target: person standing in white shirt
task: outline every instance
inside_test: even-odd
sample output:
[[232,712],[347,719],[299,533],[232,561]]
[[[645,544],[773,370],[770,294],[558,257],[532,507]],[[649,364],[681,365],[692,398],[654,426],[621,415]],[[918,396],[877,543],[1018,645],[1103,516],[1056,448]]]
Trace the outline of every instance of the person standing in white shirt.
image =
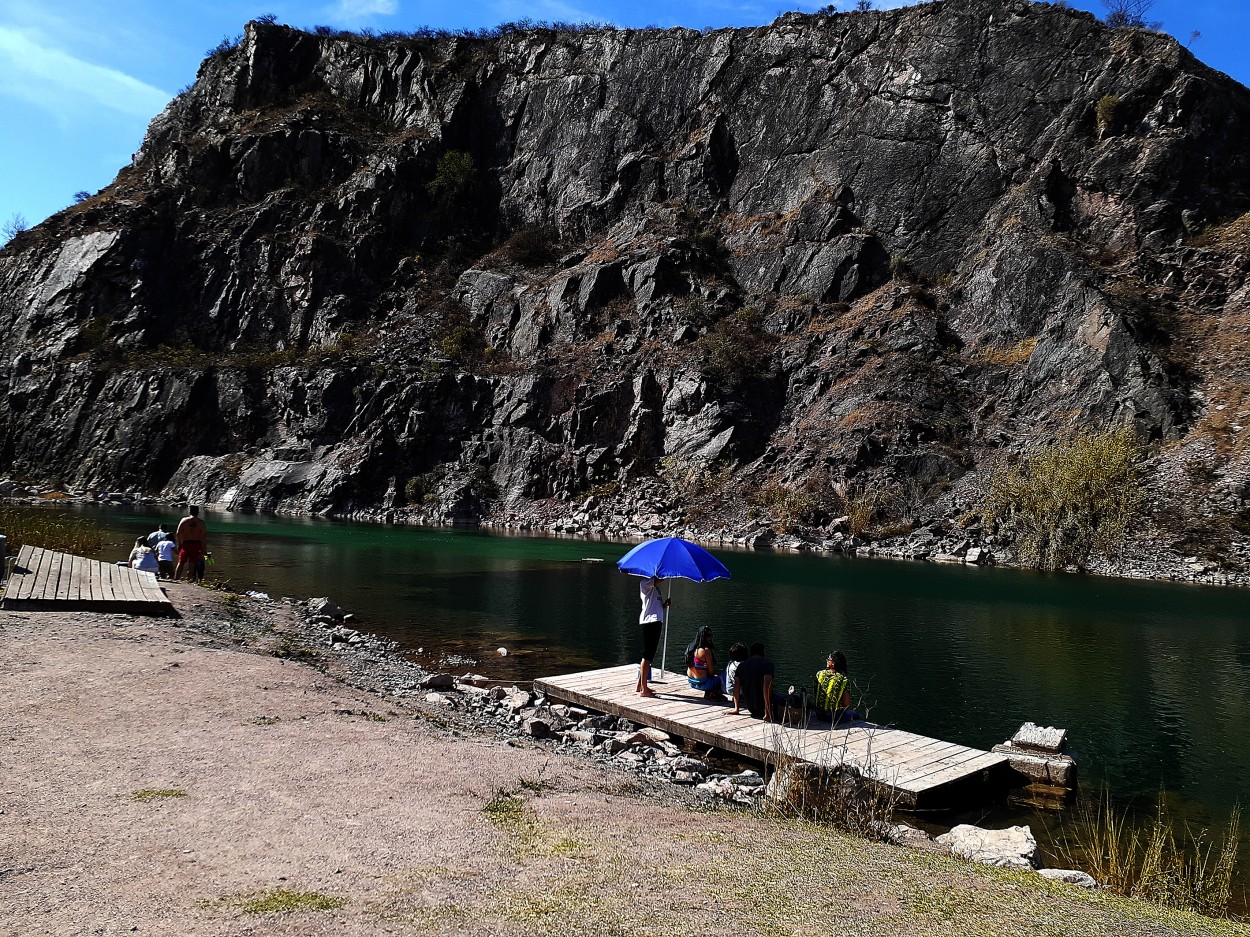
[[643,631],[643,655],[640,666],[636,690],[642,697],[652,697],[656,695],[648,686],[651,662],[658,647],[662,632],[666,609],[671,606],[671,599],[663,599],[661,591],[662,578],[656,576],[640,582],[640,592],[642,608],[639,620]]

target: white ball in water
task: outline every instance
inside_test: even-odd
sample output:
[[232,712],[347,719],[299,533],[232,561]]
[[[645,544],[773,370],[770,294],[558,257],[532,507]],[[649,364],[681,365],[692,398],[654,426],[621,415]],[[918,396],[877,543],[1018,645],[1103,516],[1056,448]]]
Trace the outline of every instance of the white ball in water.
[[497,650],[497,654],[502,657],[506,657],[509,653],[507,647],[499,647]]

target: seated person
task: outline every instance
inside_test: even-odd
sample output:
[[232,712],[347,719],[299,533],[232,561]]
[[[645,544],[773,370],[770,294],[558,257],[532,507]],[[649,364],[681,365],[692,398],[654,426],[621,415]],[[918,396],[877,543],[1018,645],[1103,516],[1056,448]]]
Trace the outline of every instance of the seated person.
[[748,658],[748,651],[747,646],[737,641],[729,649],[730,660],[726,668],[723,679],[724,693],[728,696],[732,697],[735,680],[736,672],[740,664]]
[[158,572],[158,562],[154,551],[147,546],[144,537],[138,537],[129,557],[128,564],[131,568],[156,573]]
[[716,665],[712,631],[708,626],[701,626],[694,639],[686,649],[687,672],[689,685],[693,688],[704,691],[705,698],[724,698],[720,677],[716,673]]
[[734,707],[727,711],[731,714],[739,714],[744,704],[753,717],[773,721],[775,703],[779,708],[784,702],[784,696],[774,696],[772,688],[776,668],[772,661],[765,656],[766,650],[762,643],[756,642],[751,646],[749,658],[736,669],[733,696]]
[[827,656],[826,668],[816,673],[816,708],[836,725],[862,720],[859,714],[852,710],[846,656],[842,651],[836,650]]

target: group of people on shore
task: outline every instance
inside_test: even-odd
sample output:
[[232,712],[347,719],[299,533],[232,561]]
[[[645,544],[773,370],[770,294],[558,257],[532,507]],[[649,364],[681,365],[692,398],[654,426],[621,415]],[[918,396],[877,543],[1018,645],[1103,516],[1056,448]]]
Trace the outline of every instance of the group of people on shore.
[[[729,660],[722,673],[718,670],[711,626],[701,626],[686,649],[685,658],[689,686],[704,693],[708,700],[733,700],[729,714],[740,714],[744,707],[753,717],[770,721],[779,718],[782,707],[794,704],[786,695],[774,690],[775,665],[767,656],[765,644],[757,642],[748,647],[740,642],[729,647]],[[836,726],[858,721],[862,718],[852,708],[846,654],[836,649],[827,655],[826,666],[815,675],[814,710]],[[643,649],[636,690],[642,696],[656,696],[649,686],[650,666],[659,643],[666,610],[672,602],[661,595],[662,578],[652,577],[641,582]]]
[[206,549],[207,535],[205,522],[199,517],[199,506],[191,505],[186,516],[181,519],[172,534],[164,523],[146,536],[138,537],[125,566],[155,573],[159,579],[181,580],[184,570],[191,581],[199,582],[204,577],[208,555]]

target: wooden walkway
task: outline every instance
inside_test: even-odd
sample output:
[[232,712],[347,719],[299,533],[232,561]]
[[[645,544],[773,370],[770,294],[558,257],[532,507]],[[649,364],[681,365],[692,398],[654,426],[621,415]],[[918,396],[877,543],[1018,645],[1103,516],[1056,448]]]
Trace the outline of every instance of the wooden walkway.
[[533,688],[549,697],[651,726],[680,737],[715,747],[761,763],[776,765],[781,758],[797,758],[826,767],[851,765],[872,781],[889,788],[902,807],[913,809],[954,806],[987,796],[987,789],[1008,784],[1009,770],[1006,757],[872,723],[858,723],[846,728],[831,728],[828,723],[812,720],[808,726],[772,725],[744,714],[730,715],[731,704],[704,700],[701,692],[690,689],[683,674],[666,673],[663,682],[651,682],[659,697],[643,699],[635,693],[636,664],[537,679]]
[[46,610],[72,609],[160,614],[173,614],[174,607],[158,584],[155,574],[44,549],[23,546],[19,552],[0,604],[4,609]]

